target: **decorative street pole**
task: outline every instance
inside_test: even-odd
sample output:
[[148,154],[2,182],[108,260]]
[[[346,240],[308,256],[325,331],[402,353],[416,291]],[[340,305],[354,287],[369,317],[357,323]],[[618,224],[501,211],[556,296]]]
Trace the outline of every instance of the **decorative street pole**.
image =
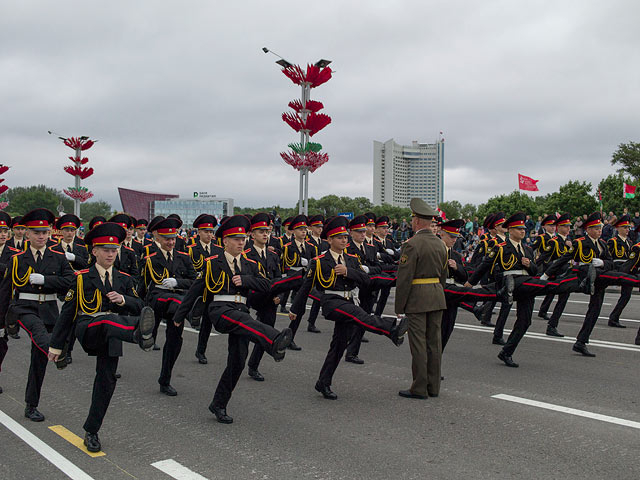
[[75,181],[75,186],[63,190],[65,194],[74,200],[74,215],[80,217],[80,203],[84,202],[94,195],[85,187],[81,187],[81,181],[93,175],[94,171],[92,167],[81,167],[90,160],[86,157],[82,157],[82,152],[91,148],[96,143],[85,136],[80,137],[71,137],[69,138],[59,137],[67,147],[73,149],[75,153],[73,157],[68,157],[74,164],[63,167],[65,171],[74,177]]
[[307,65],[306,71],[299,66],[291,64],[274,52],[264,47],[263,52],[272,53],[280,58],[276,63],[283,67],[282,72],[295,84],[301,86],[301,99],[292,101],[287,105],[294,111],[282,113],[282,118],[291,128],[300,133],[300,144],[293,143],[288,145],[291,151],[279,153],[284,161],[300,172],[299,199],[299,213],[308,215],[308,194],[309,174],[328,161],[329,157],[327,153],[321,153],[322,144],[310,142],[311,137],[331,123],[331,117],[318,111],[325,107],[321,102],[310,100],[310,90],[330,80],[333,71],[328,66],[332,61],[322,59],[313,65]]
[[[5,179],[0,177],[0,211],[5,209],[9,204],[5,195],[5,194],[10,188],[6,185],[2,184]],[[0,176],[8,171],[10,167],[0,164]]]

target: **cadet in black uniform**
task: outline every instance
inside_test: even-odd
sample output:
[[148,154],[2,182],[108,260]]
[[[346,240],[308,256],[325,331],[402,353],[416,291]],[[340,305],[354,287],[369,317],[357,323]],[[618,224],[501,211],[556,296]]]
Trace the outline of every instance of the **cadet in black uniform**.
[[17,216],[12,219],[11,223],[12,237],[7,242],[8,246],[15,248],[19,250],[26,250],[26,226],[22,222],[22,216]]
[[[207,214],[202,214],[194,220],[193,227],[198,230],[197,239],[192,245],[188,247],[188,252],[194,267],[197,273],[203,273],[206,258],[215,255],[221,254],[223,250],[214,240],[214,229],[217,225],[217,220],[214,216]],[[188,317],[194,327],[200,327],[195,355],[200,364],[207,364],[208,360],[205,354],[212,327],[211,321],[208,316],[204,315],[204,304],[202,300],[198,300],[195,304]]]
[[[541,262],[545,252],[556,234],[556,215],[548,215],[542,220],[541,225],[545,232],[536,236],[534,241],[531,246],[534,252],[534,257],[537,265],[544,271],[544,267]],[[551,319],[548,313],[549,308],[553,300],[554,296],[553,294],[547,294],[544,298],[540,306],[538,313],[538,317],[542,318],[548,321]]]
[[[617,234],[607,241],[607,246],[612,257],[614,264],[616,270],[620,270],[624,263],[628,260],[631,249],[631,243],[628,237],[631,224],[630,216],[625,214],[618,219],[614,226],[617,230]],[[626,326],[620,323],[619,320],[623,310],[631,299],[632,285],[626,285],[621,287],[621,293],[618,301],[610,313],[607,326],[621,328],[626,328]]]
[[[307,240],[316,247],[317,254],[324,253],[329,247],[327,241],[320,238],[325,219],[323,215],[316,215],[309,218],[309,230]],[[313,300],[309,314],[307,331],[314,333],[322,333],[316,326],[317,317],[320,310],[320,301],[312,295],[310,295]]]
[[[382,216],[375,219],[375,227],[373,239],[374,243],[379,245],[378,259],[379,259],[382,272],[395,277],[397,270],[397,262],[400,257],[399,244],[393,240],[388,233],[389,227],[389,217]],[[383,285],[379,290],[379,294],[375,310],[375,315],[382,315],[388,299],[391,289],[394,284]],[[374,296],[378,293],[374,291]]]
[[347,220],[343,217],[335,217],[328,220],[323,228],[322,237],[328,240],[330,247],[329,251],[313,259],[303,284],[296,296],[291,308],[290,319],[295,322],[296,317],[304,312],[307,298],[312,288],[316,288],[321,294],[322,311],[325,318],[335,322],[333,336],[330,348],[314,388],[327,399],[336,400],[337,396],[331,389],[332,378],[346,348],[354,321],[370,332],[389,337],[395,345],[400,345],[403,341],[408,325],[406,317],[398,322],[391,318],[384,318],[366,313],[362,308],[353,303],[354,290],[357,286],[366,287],[369,281],[369,277],[362,268],[357,258],[344,251],[348,242]]
[[135,223],[134,235],[132,243],[132,247],[137,254],[140,259],[144,256],[144,247],[152,243],[152,240],[146,237],[148,222],[146,219],[137,219]]
[[[125,273],[137,280],[140,273],[136,251],[130,246],[125,245],[126,239],[122,242],[117,250],[117,253],[114,265],[120,272]],[[110,218],[109,222],[118,224],[119,225],[128,232],[132,230],[133,220],[128,214],[117,214]],[[133,243],[130,238],[130,244],[134,244]]]
[[132,278],[114,267],[117,252],[127,233],[119,224],[104,223],[91,230],[85,238],[88,246],[96,260],[89,269],[77,271],[75,280],[70,286],[59,318],[54,327],[48,352],[49,360],[59,362],[64,354],[64,347],[70,333],[74,333],[85,351],[91,356],[96,356],[96,372],[90,409],[84,425],[85,435],[84,444],[90,452],[97,452],[101,450],[98,434],[116,385],[116,371],[119,358],[122,354],[122,341],[139,344],[142,349],[149,350],[153,344],[152,334],[154,323],[154,312],[143,304],[137,295]]
[[170,383],[172,370],[181,350],[184,324],[177,325],[171,320],[181,303],[186,292],[191,286],[196,277],[196,273],[188,254],[175,250],[175,240],[182,221],[174,218],[167,218],[150,223],[149,230],[156,234],[161,247],[146,257],[142,269],[141,293],[147,304],[152,307],[155,313],[155,325],[153,335],[155,345],[159,324],[162,319],[167,320],[166,338],[163,350],[161,372],[158,380],[161,392],[169,396],[174,396],[178,393]]
[[[284,246],[292,241],[293,241],[293,233],[290,228],[293,217],[288,217],[282,222],[282,227],[283,235],[279,238],[280,244],[280,250],[279,254],[282,262],[282,254],[284,250]],[[288,309],[286,308],[286,304],[290,296],[291,290],[288,290],[283,293],[281,297],[280,308],[280,313],[288,313]],[[283,273],[287,272],[283,267]]]
[[[640,243],[636,243],[631,247],[631,251],[629,254],[629,258],[622,267],[621,270],[623,272],[632,274],[637,276],[640,272]],[[635,344],[640,346],[640,329],[639,327],[635,340]],[[636,232],[640,231],[640,227],[636,227]]]
[[66,294],[74,273],[64,255],[45,246],[55,218],[48,209],[35,209],[23,216],[22,221],[28,230],[29,249],[13,256],[0,285],[0,323],[4,323],[9,334],[17,332],[18,324],[28,332],[32,340],[31,361],[25,395],[25,417],[37,422],[44,420],[44,416],[37,410],[42,385],[46,371],[50,335],[59,314],[56,295]]
[[287,328],[280,332],[268,325],[252,318],[247,307],[247,298],[252,292],[265,293],[269,291],[269,283],[256,262],[242,255],[250,225],[249,219],[242,215],[235,215],[222,222],[215,234],[224,243],[224,254],[211,256],[205,261],[204,274],[193,284],[173,318],[174,323],[181,326],[197,298],[203,297],[206,305],[206,312],[218,332],[229,334],[227,365],[221,377],[209,409],[216,417],[218,422],[228,424],[233,422],[233,418],[227,414],[226,408],[236,385],[244,368],[248,352],[248,341],[257,343],[278,362],[285,357],[285,350],[291,339],[291,330]]

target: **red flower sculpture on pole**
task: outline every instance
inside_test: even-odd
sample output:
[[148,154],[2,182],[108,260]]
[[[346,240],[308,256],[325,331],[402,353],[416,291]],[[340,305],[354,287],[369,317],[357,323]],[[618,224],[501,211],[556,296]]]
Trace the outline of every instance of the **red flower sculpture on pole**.
[[[9,204],[5,194],[9,190],[9,186],[2,184],[4,185],[0,185],[0,211],[5,209]],[[8,171],[10,167],[0,164],[0,174],[4,174]],[[0,184],[4,183],[5,178],[0,178]]]
[[83,135],[82,137],[71,137],[69,138],[59,137],[65,145],[75,151],[75,155],[69,158],[74,164],[65,166],[64,170],[75,178],[75,186],[62,191],[74,200],[74,214],[80,216],[80,202],[84,202],[94,195],[85,187],[81,187],[81,180],[84,180],[91,176],[94,172],[93,168],[81,166],[88,162],[88,157],[82,157],[82,152],[91,148],[96,143]]

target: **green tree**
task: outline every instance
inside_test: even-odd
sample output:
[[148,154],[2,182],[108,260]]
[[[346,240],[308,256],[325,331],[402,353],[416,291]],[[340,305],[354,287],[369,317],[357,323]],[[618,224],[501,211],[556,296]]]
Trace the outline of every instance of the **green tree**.
[[[591,213],[598,210],[598,203],[592,192],[593,188],[591,182],[581,182],[577,181],[570,181],[559,188],[559,190],[548,195],[544,205],[545,209],[544,213],[551,214],[556,212],[560,213],[567,212],[574,216]],[[622,187],[620,183],[620,192],[622,191]]]
[[[80,205],[80,216],[84,224],[87,225],[92,218],[96,216],[102,216],[108,219],[112,216],[113,211],[111,206],[108,202],[104,201],[93,201],[91,202],[85,202]],[[72,211],[73,209],[69,210]]]
[[11,216],[22,215],[36,208],[46,208],[57,214],[58,205],[62,202],[64,211],[73,211],[73,201],[59,190],[42,185],[24,187],[15,187],[10,189],[6,195],[9,205],[6,210]]
[[445,202],[441,202],[438,206],[445,214],[447,219],[457,219],[461,217],[462,206],[460,202],[456,200]]
[[465,203],[460,210],[460,212],[461,218],[465,219],[469,219],[473,220],[476,215],[477,217],[477,207],[474,205],[469,203]]
[[622,143],[618,145],[618,149],[612,154],[611,164],[620,166],[618,172],[625,173],[633,178],[640,178],[640,143],[630,141],[630,142],[626,144]]
[[[640,211],[640,196],[631,199],[623,198],[623,182],[629,184],[637,183],[630,178],[625,176],[621,173],[612,174],[600,181],[598,188],[602,194],[603,206],[603,210],[606,212],[612,211],[620,216],[623,212],[624,208],[628,208],[630,212]],[[591,212],[582,212],[586,214]]]
[[492,213],[500,211],[504,212],[507,217],[514,213],[522,211],[533,217],[539,216],[537,204],[532,197],[517,190],[509,194],[500,195],[489,198],[486,203],[479,205],[477,213],[479,218],[483,218]]

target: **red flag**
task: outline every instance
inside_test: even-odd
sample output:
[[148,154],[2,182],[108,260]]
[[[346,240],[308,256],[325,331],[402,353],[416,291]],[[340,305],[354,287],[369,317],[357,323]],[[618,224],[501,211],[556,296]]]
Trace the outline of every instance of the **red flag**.
[[519,189],[527,191],[539,191],[537,184],[538,180],[534,180],[533,178],[519,174],[518,175]]

